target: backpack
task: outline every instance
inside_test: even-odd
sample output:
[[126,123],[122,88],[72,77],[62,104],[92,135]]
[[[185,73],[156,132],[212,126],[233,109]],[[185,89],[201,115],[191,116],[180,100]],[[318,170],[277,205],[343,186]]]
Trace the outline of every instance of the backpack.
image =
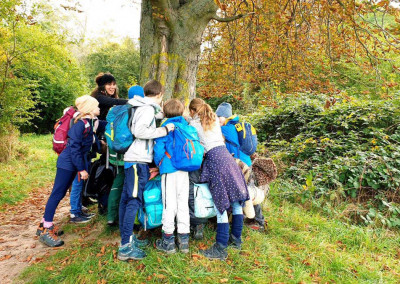
[[121,154],[125,153],[133,142],[134,138],[130,128],[132,124],[132,120],[134,115],[135,109],[132,105],[128,104],[123,105],[118,105],[111,108],[108,113],[106,119],[108,123],[107,123],[105,131],[105,135],[107,142],[108,146],[114,151]]
[[[59,155],[66,148],[68,141],[68,132],[71,127],[72,128],[74,115],[76,112],[75,108],[71,106],[66,111],[62,117],[56,122],[54,126],[53,143],[53,150]],[[86,132],[86,127],[85,130]]]
[[89,178],[85,182],[83,189],[83,196],[86,197],[98,198],[100,196],[110,192],[113,183],[114,177],[114,171],[112,166],[107,166],[104,160],[100,158],[92,163],[89,173]]
[[256,151],[258,142],[255,128],[249,123],[247,122],[236,123],[235,126],[236,130],[238,134],[238,138],[240,147],[239,149],[245,154],[249,156],[253,154]]
[[163,206],[162,199],[161,182],[161,178],[159,175],[154,178],[150,180],[146,183],[145,188],[143,192],[143,207],[139,209],[138,218],[139,222],[143,225],[145,230],[154,228],[158,227],[162,225],[162,218]]
[[203,159],[204,152],[204,148],[201,144],[198,136],[197,131],[193,126],[188,125],[184,128],[175,127],[177,128],[171,133],[173,141],[167,145],[167,150],[166,155],[170,158],[173,165],[177,170],[188,171],[186,172],[194,171],[200,169]]
[[204,183],[200,184],[194,183],[194,211],[195,217],[200,218],[211,218],[215,216],[216,216],[216,210],[212,196],[207,183]]

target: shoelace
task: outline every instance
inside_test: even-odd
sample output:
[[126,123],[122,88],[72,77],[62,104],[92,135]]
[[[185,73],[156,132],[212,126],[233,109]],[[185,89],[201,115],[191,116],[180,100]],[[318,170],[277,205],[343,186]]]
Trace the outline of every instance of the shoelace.
[[57,240],[58,238],[56,234],[57,230],[55,226],[53,229],[53,230],[46,229],[49,234],[49,235],[53,240]]

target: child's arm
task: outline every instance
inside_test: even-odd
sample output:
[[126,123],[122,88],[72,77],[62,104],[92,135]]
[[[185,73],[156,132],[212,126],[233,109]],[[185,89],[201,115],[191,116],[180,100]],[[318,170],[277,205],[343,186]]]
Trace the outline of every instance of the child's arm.
[[157,167],[161,166],[160,165],[160,164],[165,156],[166,148],[166,143],[168,139],[168,134],[167,136],[158,138],[155,140],[154,147],[154,161]]
[[132,133],[136,138],[143,139],[153,139],[165,136],[168,134],[169,130],[166,126],[155,128],[151,126],[155,123],[155,117],[153,107],[149,106],[150,107],[141,107],[137,109],[134,115],[134,122],[131,128]]
[[74,165],[77,169],[78,172],[85,170],[85,166],[84,159],[82,153],[82,141],[83,133],[85,129],[85,126],[83,121],[79,120],[77,123],[72,126],[68,133],[69,138],[69,142],[71,150],[71,160]]

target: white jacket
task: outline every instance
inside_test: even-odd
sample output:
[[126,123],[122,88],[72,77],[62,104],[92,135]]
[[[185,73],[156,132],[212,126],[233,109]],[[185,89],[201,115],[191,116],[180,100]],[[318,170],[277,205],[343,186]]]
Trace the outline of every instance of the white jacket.
[[156,104],[153,100],[147,97],[133,96],[135,97],[127,102],[136,108],[133,118],[131,127],[131,131],[135,138],[135,140],[124,155],[124,162],[132,162],[151,163],[153,159],[153,139],[167,135],[167,131],[166,127],[162,127],[156,128],[156,120],[155,115],[159,113],[161,110],[160,106]]

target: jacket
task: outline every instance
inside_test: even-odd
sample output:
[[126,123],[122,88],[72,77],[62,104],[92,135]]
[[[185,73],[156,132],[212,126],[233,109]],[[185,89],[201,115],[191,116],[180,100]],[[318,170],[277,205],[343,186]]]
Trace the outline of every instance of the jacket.
[[[76,123],[72,125],[68,132],[68,142],[66,147],[61,153],[57,161],[57,168],[59,168],[71,171],[77,171],[79,172],[84,170],[88,171],[90,163],[90,157],[89,153],[92,148],[92,145],[96,142],[96,138],[93,131],[94,120],[90,119],[79,119]],[[105,121],[99,121],[98,131],[104,131],[106,123]]]
[[203,146],[205,148],[205,152],[207,152],[214,148],[218,146],[224,146],[224,140],[218,118],[216,118],[216,119],[213,126],[209,131],[205,132],[204,132],[200,119],[197,114],[191,119],[189,124],[195,127],[198,133],[200,140],[200,142]]
[[[173,143],[173,137],[171,132],[166,136],[155,139],[154,148],[154,161],[156,165],[159,169],[160,174],[171,173],[178,171],[173,165],[170,157],[174,155],[174,153],[168,153],[170,154],[169,158],[166,154],[167,148],[168,143]],[[172,122],[175,126],[183,129],[188,126],[187,121],[181,116],[170,118],[163,121],[162,125],[165,125]],[[174,149],[175,152],[178,149]]]
[[239,159],[245,163],[249,166],[251,166],[251,160],[250,156],[247,155],[240,151],[240,147],[239,142],[237,130],[236,130],[235,126],[239,121],[239,117],[236,115],[232,115],[234,116],[229,117],[225,125],[221,127],[221,129],[222,133],[225,138],[225,143],[227,148],[230,153],[234,155],[234,159],[235,158]]
[[110,96],[105,95],[100,92],[98,92],[93,96],[99,101],[100,115],[97,117],[101,120],[106,120],[106,117],[108,113],[109,109],[115,105],[123,105],[125,104],[129,101],[125,99],[117,99]]
[[148,97],[143,97],[135,96],[134,98],[129,100],[128,103],[135,107],[135,112],[132,120],[131,131],[135,138],[132,144],[124,155],[124,162],[132,162],[151,163],[153,160],[153,139],[168,135],[166,127],[156,127],[156,120],[155,115],[161,111],[161,107]]

